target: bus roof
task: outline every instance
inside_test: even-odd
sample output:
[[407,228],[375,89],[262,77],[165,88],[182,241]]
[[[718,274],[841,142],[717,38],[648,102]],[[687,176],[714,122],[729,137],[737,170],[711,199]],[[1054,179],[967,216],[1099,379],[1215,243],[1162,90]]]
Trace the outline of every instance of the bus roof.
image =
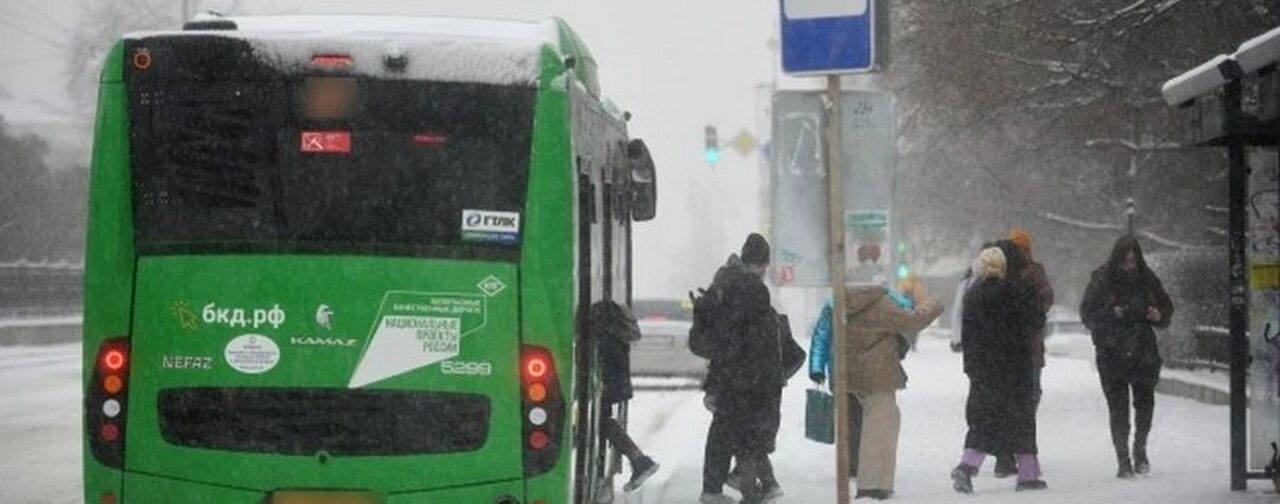
[[[412,61],[427,61],[431,64],[412,65],[404,77],[447,81],[537,85],[541,71],[541,49],[548,48],[563,60],[572,57],[575,62],[575,74],[593,96],[599,97],[596,63],[588,48],[565,22],[557,18],[529,21],[476,18],[374,15],[281,15],[273,16],[200,17],[192,27],[179,31],[138,32],[126,35],[125,39],[193,35],[213,35],[243,39],[287,64],[319,53],[350,52],[355,62],[354,71],[364,74],[382,73],[381,56],[394,46]],[[235,23],[217,27],[205,22],[214,20]]]

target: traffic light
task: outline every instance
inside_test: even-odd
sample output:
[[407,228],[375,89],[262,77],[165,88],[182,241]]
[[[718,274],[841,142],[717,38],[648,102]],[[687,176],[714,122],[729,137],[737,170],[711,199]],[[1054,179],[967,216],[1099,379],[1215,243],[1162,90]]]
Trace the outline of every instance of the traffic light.
[[896,275],[899,280],[904,280],[912,273],[907,263],[907,252],[908,248],[906,240],[898,240],[896,244],[896,251],[895,258],[898,264],[896,271]]
[[709,125],[705,127],[705,136],[704,159],[710,165],[714,166],[720,158],[720,149],[717,131],[714,126]]

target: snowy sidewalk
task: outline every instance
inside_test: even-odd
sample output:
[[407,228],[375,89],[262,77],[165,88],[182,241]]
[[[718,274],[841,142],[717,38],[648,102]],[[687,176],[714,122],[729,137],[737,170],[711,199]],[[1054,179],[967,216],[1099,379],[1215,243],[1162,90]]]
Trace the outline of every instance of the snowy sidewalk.
[[[1044,394],[1039,415],[1039,442],[1048,492],[1015,494],[1012,480],[993,480],[990,460],[975,481],[976,495],[963,497],[952,490],[948,474],[959,458],[966,426],[963,413],[968,382],[961,369],[960,355],[951,352],[941,339],[924,339],[905,362],[911,382],[898,398],[903,420],[898,462],[896,495],[892,502],[911,503],[957,502],[1062,504],[1117,503],[1276,503],[1275,493],[1265,493],[1263,482],[1251,482],[1251,493],[1228,492],[1228,409],[1165,395],[1157,395],[1156,418],[1149,445],[1154,470],[1149,477],[1131,481],[1118,480],[1108,431],[1107,412],[1096,374],[1088,361],[1051,355],[1043,377]],[[629,497],[632,504],[694,503],[700,491],[702,451],[710,415],[702,408],[700,391],[639,393],[631,406],[633,432],[642,447],[663,464],[662,470],[638,493]],[[834,449],[803,438],[804,391],[808,380],[798,375],[784,393],[783,424],[773,461],[786,495],[780,502],[809,504],[834,502]]]

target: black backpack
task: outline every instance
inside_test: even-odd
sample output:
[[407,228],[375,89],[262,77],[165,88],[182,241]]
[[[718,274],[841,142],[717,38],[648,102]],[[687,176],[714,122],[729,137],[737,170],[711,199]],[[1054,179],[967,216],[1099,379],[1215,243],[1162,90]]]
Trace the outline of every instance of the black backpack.
[[688,338],[688,345],[691,352],[700,357],[710,359],[717,354],[723,340],[723,331],[727,321],[727,306],[723,289],[714,284],[707,289],[699,288],[696,293],[690,290],[689,296],[693,306],[692,313],[693,319]]

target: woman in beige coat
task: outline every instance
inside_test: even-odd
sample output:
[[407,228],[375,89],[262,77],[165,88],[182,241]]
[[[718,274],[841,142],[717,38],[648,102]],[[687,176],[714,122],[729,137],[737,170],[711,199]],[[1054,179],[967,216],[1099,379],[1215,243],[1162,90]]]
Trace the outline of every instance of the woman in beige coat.
[[859,449],[858,498],[887,499],[893,494],[897,447],[900,424],[900,413],[896,403],[896,391],[906,387],[906,375],[900,364],[900,335],[922,331],[943,312],[943,307],[916,282],[911,282],[902,289],[913,303],[898,303],[887,288],[879,286],[851,286],[846,289],[846,344],[849,392],[863,405],[862,436]]

